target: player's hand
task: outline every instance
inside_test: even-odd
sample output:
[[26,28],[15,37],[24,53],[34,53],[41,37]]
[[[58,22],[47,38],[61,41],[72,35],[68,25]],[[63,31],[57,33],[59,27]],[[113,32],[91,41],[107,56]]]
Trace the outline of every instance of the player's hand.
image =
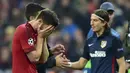
[[58,44],[56,45],[50,49],[52,53],[52,54],[56,55],[62,53],[66,52],[65,51],[65,47],[61,44]]
[[43,27],[42,24],[43,26],[42,22],[38,27],[37,32],[38,32],[38,36],[42,38],[44,38],[50,35],[54,29],[54,26],[51,25],[47,25],[46,28],[41,28]]
[[63,66],[68,65],[66,66],[70,65],[67,63],[71,61],[69,60],[65,57],[65,54],[64,56],[62,52],[61,54],[57,55],[55,59],[56,59],[56,66],[62,68],[66,68]]
[[130,67],[130,64],[126,62],[126,69],[127,71]]

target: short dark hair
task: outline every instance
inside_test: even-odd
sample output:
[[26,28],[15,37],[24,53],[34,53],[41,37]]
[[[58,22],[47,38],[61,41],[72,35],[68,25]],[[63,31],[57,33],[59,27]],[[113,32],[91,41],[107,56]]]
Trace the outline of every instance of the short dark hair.
[[59,20],[55,12],[50,10],[46,8],[47,9],[42,10],[42,12],[38,18],[42,18],[44,22],[45,23],[49,25],[49,24],[55,26],[55,28],[58,24],[59,26]]
[[103,20],[109,22],[109,15],[107,11],[102,9],[97,9],[99,10],[94,11],[94,15],[95,14],[103,19],[105,19]]
[[30,18],[30,16],[34,16],[35,17],[36,16],[38,11],[45,9],[46,8],[44,8],[37,3],[30,3],[26,6],[25,13],[26,18],[29,22]]

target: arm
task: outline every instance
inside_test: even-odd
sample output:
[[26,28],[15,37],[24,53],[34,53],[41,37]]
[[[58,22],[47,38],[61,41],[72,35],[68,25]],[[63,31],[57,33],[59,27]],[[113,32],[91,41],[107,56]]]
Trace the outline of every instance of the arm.
[[50,47],[47,43],[47,47],[49,52],[49,57],[45,63],[44,64],[40,64],[36,66],[39,68],[43,68],[41,67],[46,66],[46,68],[51,68],[55,66],[56,66],[56,60],[54,55],[53,57],[53,55],[50,49],[49,50]]
[[115,51],[114,55],[115,53],[116,60],[118,64],[119,68],[119,73],[125,73],[126,69],[126,66],[124,56],[124,47],[123,49],[121,40],[116,38],[116,39],[113,40],[113,44],[114,42],[113,46]]
[[36,49],[28,53],[27,54],[28,57],[31,62],[39,62],[40,56],[41,58],[42,50],[43,42],[45,39],[38,37],[37,38],[37,43],[34,49]]
[[[49,36],[50,32],[52,32],[52,29],[54,29],[54,27],[52,25],[50,25],[44,29],[41,29],[42,26],[42,24],[41,25],[40,24],[37,30],[38,31],[38,36],[37,36],[38,38],[43,38],[43,39],[41,39],[39,41],[42,41],[40,43],[37,43],[38,46],[40,44],[40,47],[38,47],[39,49],[42,49],[42,50],[40,50],[40,54],[38,55],[38,60],[40,63],[45,63],[47,60],[49,56],[48,48],[47,48],[47,42],[46,39]],[[36,47],[37,48],[37,47]]]
[[45,67],[47,68],[51,68],[55,66],[56,64],[55,56],[50,56],[52,57],[49,57],[47,61],[43,64],[37,64],[37,66],[38,70],[39,70]]
[[[39,62],[38,63],[40,62],[43,63],[47,60],[48,56],[48,52],[44,53],[43,58],[44,56],[44,60],[42,62],[40,61],[39,60],[43,51],[47,51],[46,47],[44,50],[42,49],[44,45],[42,44],[46,44],[46,39],[45,41],[46,34],[47,32],[46,31],[52,30],[50,29],[51,27],[52,26],[48,27],[44,30],[40,30],[39,28],[38,33],[36,45],[34,39],[35,38],[31,37],[29,38],[27,34],[25,33],[27,33],[26,29],[21,32],[21,36],[23,37],[20,37],[20,39],[21,45],[24,51],[27,55],[28,59],[32,62],[37,62],[35,63]],[[32,39],[31,40],[31,41],[28,40]],[[44,33],[45,31],[46,33]]]
[[43,47],[43,51],[44,61],[48,61],[47,60],[49,56],[49,53],[47,45],[47,39],[45,37],[45,41]]
[[70,67],[74,69],[80,69],[84,68],[84,67],[90,58],[89,51],[89,49],[88,44],[86,39],[85,43],[83,55],[80,59],[80,60],[76,62],[70,63]]
[[[55,66],[60,67],[60,65],[62,65],[62,62],[61,61],[66,61],[61,59],[62,58],[62,54],[59,54],[59,53],[61,53],[65,51],[65,49],[63,45],[60,44],[55,45],[54,47],[51,48],[49,47],[49,45],[47,44],[47,48],[50,48],[50,49],[47,50],[49,51],[49,57],[48,59],[44,65],[46,65],[46,68],[50,68]],[[53,54],[55,54],[56,56],[53,56]],[[52,53],[54,53],[52,54]],[[59,54],[59,55],[58,54]],[[42,66],[42,65],[41,66]]]
[[39,62],[40,60],[40,63],[44,62],[44,64],[47,60],[49,56],[49,51],[48,50],[46,38],[42,41],[45,41],[43,43],[42,50],[43,48],[41,56]]
[[56,64],[55,56],[50,56],[52,57],[49,57],[45,64],[47,67],[47,68],[51,68],[57,65]]
[[55,56],[50,57],[47,61],[46,63],[42,64],[38,64],[37,67],[38,73],[44,73],[43,70],[44,72],[46,68],[50,68],[54,66],[60,67],[63,68],[65,67],[62,67],[64,63],[65,64],[68,65],[67,61],[68,63],[68,59],[63,59],[63,53],[60,54],[55,57]]
[[49,57],[47,61],[43,64],[37,64],[37,67],[38,73],[45,73],[47,67],[48,68],[53,68],[51,67],[55,66],[55,61],[53,60],[55,60],[54,56],[50,57]]
[[[44,73],[45,69],[47,68],[51,68],[57,65],[56,64],[55,55],[54,57],[52,53],[51,55],[51,51],[48,49],[49,53],[49,57],[47,61],[43,64],[37,64],[37,67],[38,73]],[[48,48],[50,48],[49,46],[48,44]]]
[[122,58],[116,59],[119,66],[119,73],[125,73],[126,69],[126,65],[125,62],[124,57],[120,57]]
[[72,62],[71,63],[70,68],[74,69],[79,70],[83,69],[86,64],[88,60],[82,57],[78,60],[80,61]]
[[[20,42],[23,50],[26,55],[27,55],[28,59],[32,62],[38,62],[42,52],[42,47],[44,39],[38,36],[37,39],[36,45],[35,43],[34,45],[35,42],[33,37],[28,37],[28,35],[26,29],[27,28],[19,27],[19,32],[20,30],[19,35],[20,33],[19,38]],[[23,31],[20,31],[21,30]],[[22,37],[21,38],[21,36],[22,36]]]

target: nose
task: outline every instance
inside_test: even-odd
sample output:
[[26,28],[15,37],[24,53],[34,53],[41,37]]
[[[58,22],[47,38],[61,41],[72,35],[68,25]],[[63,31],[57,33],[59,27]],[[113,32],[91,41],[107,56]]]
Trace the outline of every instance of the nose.
[[90,22],[91,26],[93,25],[93,21],[91,19],[91,24]]

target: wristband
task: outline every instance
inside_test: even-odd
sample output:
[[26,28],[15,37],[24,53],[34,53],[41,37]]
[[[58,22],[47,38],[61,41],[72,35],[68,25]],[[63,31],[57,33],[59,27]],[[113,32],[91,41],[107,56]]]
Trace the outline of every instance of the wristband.
[[67,63],[69,64],[68,67],[72,67],[72,63],[70,62]]

